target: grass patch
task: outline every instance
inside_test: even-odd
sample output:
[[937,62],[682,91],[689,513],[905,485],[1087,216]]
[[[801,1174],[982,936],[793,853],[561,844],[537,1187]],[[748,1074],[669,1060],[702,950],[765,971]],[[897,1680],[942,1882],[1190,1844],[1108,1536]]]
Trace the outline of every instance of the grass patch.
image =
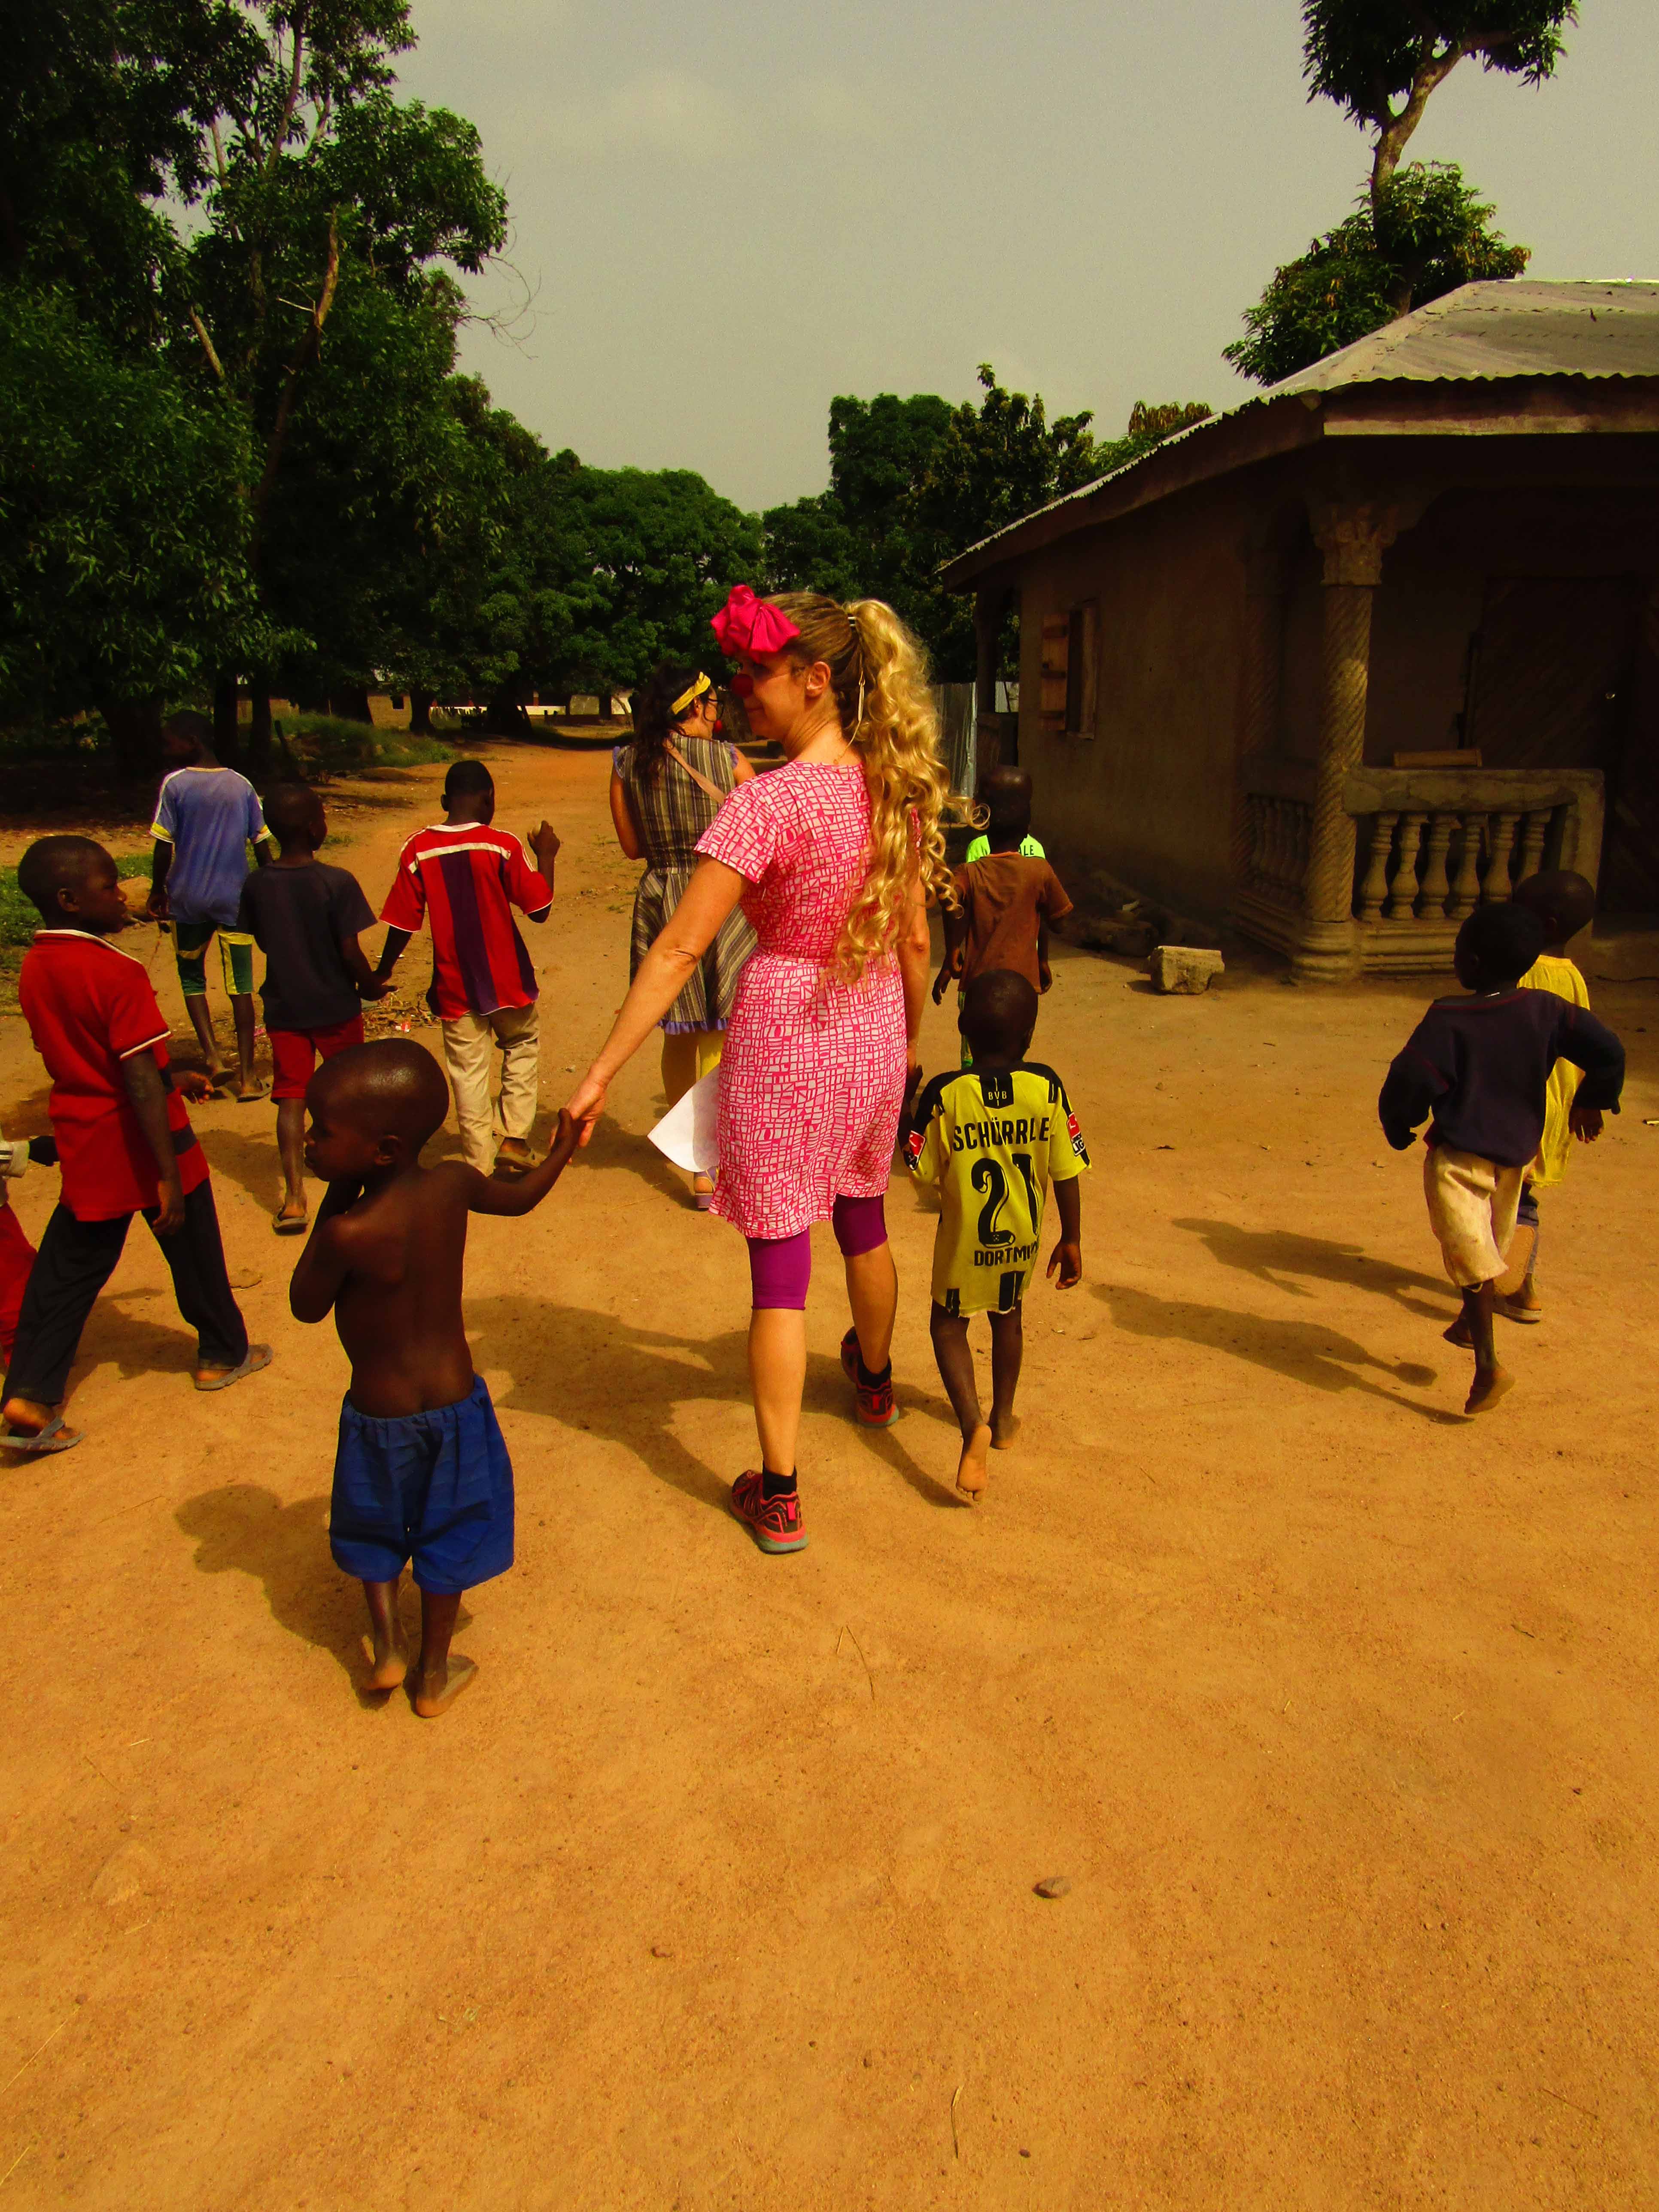
[[[0,868],[0,947],[27,947],[41,923],[40,915],[19,888],[15,867]],[[117,860],[118,875],[122,878],[149,878],[152,868],[152,854],[147,852],[124,856]]]
[[413,735],[405,731],[377,729],[368,724],[320,714],[303,713],[276,717],[273,732],[277,759],[285,758],[308,780],[317,775],[358,775],[423,764],[447,764],[456,757],[453,747],[435,738]]

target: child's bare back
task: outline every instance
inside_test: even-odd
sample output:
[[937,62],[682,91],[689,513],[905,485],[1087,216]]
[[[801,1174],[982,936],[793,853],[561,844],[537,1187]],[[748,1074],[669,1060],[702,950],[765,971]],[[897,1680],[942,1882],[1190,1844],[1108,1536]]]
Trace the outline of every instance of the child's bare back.
[[[363,1582],[372,1632],[370,1687],[386,1691],[408,1679],[417,1715],[436,1717],[473,1677],[473,1663],[448,1654],[462,1593],[512,1565],[514,1503],[511,1463],[483,1380],[475,1374],[462,1315],[463,1266],[469,1212],[523,1215],[544,1197],[577,1147],[577,1127],[562,1113],[555,1144],[544,1161],[510,1184],[455,1163],[422,1170],[419,1151],[443,1119],[449,1091],[433,1057],[414,1043],[389,1040],[350,1047],[323,1064],[308,1086],[307,1165],[330,1186],[290,1287],[295,1317],[317,1322],[331,1312],[353,1372],[342,1415],[331,1512],[331,1547],[337,1565]],[[411,1670],[397,1603],[402,1572],[410,1560],[422,1596],[422,1650]]]

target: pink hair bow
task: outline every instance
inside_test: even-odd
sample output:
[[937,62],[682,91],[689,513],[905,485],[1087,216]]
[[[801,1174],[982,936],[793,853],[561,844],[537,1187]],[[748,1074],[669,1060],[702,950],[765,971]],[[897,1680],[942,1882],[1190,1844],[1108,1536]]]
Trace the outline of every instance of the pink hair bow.
[[800,635],[798,627],[779,610],[757,598],[750,586],[740,585],[731,589],[726,606],[712,618],[711,624],[722,651],[727,653],[765,654],[778,652]]

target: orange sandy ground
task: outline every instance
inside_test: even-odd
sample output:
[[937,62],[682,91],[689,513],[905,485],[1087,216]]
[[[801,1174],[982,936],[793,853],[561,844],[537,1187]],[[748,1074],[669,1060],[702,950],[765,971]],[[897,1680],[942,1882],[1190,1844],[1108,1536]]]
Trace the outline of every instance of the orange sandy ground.
[[[896,1189],[900,1425],[874,1437],[849,1422],[834,1245],[820,1233],[802,1461],[808,1553],[766,1559],[725,1513],[727,1483],[754,1456],[744,1382],[745,1258],[644,1143],[658,1086],[647,1055],[615,1087],[616,1117],[537,1216],[472,1227],[469,1324],[518,1468],[519,1564],[462,1613],[480,1680],[441,1724],[358,1694],[360,1595],[330,1564],[325,1525],[343,1359],[332,1332],[289,1319],[270,1106],[199,1109],[232,1263],[274,1370],[205,1403],[154,1245],[141,1227],[86,1334],[72,1397],[83,1447],[0,1473],[12,1723],[5,1765],[0,2208],[568,2207],[1631,2207],[1655,2203],[1656,1943],[1652,1405],[1656,996],[1650,985],[1595,992],[1632,1048],[1626,1113],[1547,1208],[1542,1328],[1504,1332],[1521,1385],[1489,1419],[1459,1418],[1468,1364],[1439,1340],[1454,1304],[1426,1232],[1416,1158],[1388,1153],[1372,1102],[1424,988],[1317,993],[1237,975],[1200,1000],[1156,999],[1123,965],[1062,951],[1038,1047],[1066,1076],[1092,1147],[1081,1291],[1030,1297],[1023,1438],[975,1512],[951,1495],[955,1443],[926,1336],[932,1218]],[[625,985],[629,868],[610,842],[603,755],[501,746],[492,754],[508,825],[548,812],[566,836],[555,919],[540,935],[544,1103],[558,1103]],[[351,789],[349,864],[378,903],[399,836],[438,814],[436,769]],[[0,1022],[7,1133],[43,1125],[41,1073],[17,1018]],[[17,1204],[38,1235],[57,1179],[35,1170]],[[948,1011],[928,1013],[927,1065],[955,1057]],[[163,1005],[184,1023],[166,953],[156,954]]]

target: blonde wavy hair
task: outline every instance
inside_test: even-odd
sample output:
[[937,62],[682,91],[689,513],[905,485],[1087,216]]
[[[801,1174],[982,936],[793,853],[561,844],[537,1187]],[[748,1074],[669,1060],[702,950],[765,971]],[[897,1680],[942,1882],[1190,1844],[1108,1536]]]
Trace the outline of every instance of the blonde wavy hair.
[[843,926],[830,966],[842,981],[857,982],[871,962],[893,951],[902,927],[914,854],[918,851],[925,891],[948,904],[956,904],[942,820],[950,794],[925,649],[889,605],[870,598],[844,605],[826,595],[789,592],[769,600],[796,624],[800,638],[786,648],[797,666],[826,663],[843,733],[859,753],[871,799],[871,839],[868,870]]

